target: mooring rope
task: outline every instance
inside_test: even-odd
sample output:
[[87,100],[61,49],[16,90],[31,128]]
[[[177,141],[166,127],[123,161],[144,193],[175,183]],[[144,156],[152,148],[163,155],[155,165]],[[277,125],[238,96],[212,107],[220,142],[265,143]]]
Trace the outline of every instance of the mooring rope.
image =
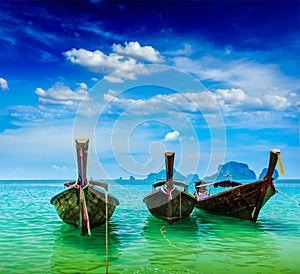
[[181,195],[181,191],[180,194],[180,219],[182,219],[182,210],[181,212],[182,208],[182,204]]
[[82,200],[82,204],[84,212],[83,211],[84,215],[84,218],[86,222],[86,226],[87,230],[89,236],[91,236],[91,232],[90,228],[89,217],[86,201],[85,197],[84,190],[85,187],[80,187],[81,194]]
[[80,173],[81,177],[80,186],[84,186],[85,185],[84,178],[85,180],[84,176],[84,172],[83,157],[84,157],[83,153],[83,149],[81,147],[80,150],[80,167],[81,173],[80,171],[81,175]]
[[166,231],[165,226],[164,226],[160,228],[160,231],[164,238],[169,244],[171,246],[178,249],[183,250],[184,250],[184,249],[175,245],[167,238],[166,234],[167,230]]
[[300,207],[300,202],[298,201],[294,198],[281,191],[280,192],[277,188],[276,191],[284,196],[285,196],[293,201],[295,201]]
[[106,274],[108,274],[108,194],[106,188],[105,191],[105,195],[106,211]]

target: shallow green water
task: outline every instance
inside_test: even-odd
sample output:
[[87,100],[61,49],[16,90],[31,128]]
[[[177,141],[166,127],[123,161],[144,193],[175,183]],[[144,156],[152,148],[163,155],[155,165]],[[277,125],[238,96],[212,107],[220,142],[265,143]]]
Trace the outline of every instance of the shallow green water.
[[[141,198],[151,191],[150,183],[145,185],[130,185],[110,184],[110,192],[118,198],[120,203],[109,223],[109,273],[295,273],[300,273],[300,207],[294,202],[279,194],[274,195],[262,210],[257,223],[206,214],[202,212],[194,213],[188,218],[170,225],[151,216]],[[92,230],[92,237],[81,237],[76,229],[62,222],[57,215],[54,208],[49,202],[52,196],[63,190],[63,181],[0,181],[0,206],[1,210],[0,231],[0,273],[105,273],[106,267],[105,236],[105,225]],[[281,180],[275,184],[278,189],[300,201],[300,180]]]

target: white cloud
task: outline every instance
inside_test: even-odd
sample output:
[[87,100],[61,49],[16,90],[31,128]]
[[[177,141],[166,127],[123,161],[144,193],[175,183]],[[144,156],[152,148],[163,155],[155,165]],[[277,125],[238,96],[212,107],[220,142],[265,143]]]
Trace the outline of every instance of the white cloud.
[[189,56],[194,52],[191,45],[187,43],[185,43],[184,46],[185,47],[174,51],[168,51],[164,53],[175,56]]
[[82,89],[87,90],[88,88],[87,84],[82,82],[77,84],[80,86],[79,87]]
[[198,92],[175,93],[163,95],[164,94],[158,94],[150,98],[146,99],[140,99],[122,98],[117,96],[116,92],[110,91],[103,95],[106,102],[114,103],[118,107],[124,109],[134,106],[134,110],[144,115],[151,114],[156,115],[154,114],[165,113],[172,108],[182,112],[195,112],[200,111],[212,113],[219,111],[216,104],[212,93],[208,91]]
[[108,76],[104,76],[104,79],[111,83],[122,83],[124,82],[123,79],[114,75],[106,75]]
[[91,71],[97,73],[102,74],[107,81],[116,83],[123,82],[123,80],[135,80],[137,74],[144,74],[149,72],[144,66],[144,63],[137,61],[142,60],[154,63],[162,62],[163,60],[158,51],[148,45],[143,47],[137,42],[128,42],[123,48],[120,44],[115,44],[112,46],[113,52],[107,55],[99,50],[91,51],[84,49],[76,49],[74,48],[64,53],[66,59],[75,64],[82,66]]
[[267,95],[261,94],[256,96],[254,95],[249,95],[241,89],[234,89],[218,89],[214,92],[210,91],[193,92],[177,93],[164,95],[158,94],[148,99],[143,100],[139,99],[122,98],[117,96],[115,92],[110,91],[104,95],[104,100],[107,102],[113,103],[124,109],[129,107],[135,105],[135,110],[139,110],[144,113],[146,109],[151,113],[160,113],[165,110],[161,109],[161,104],[165,103],[171,105],[181,111],[186,112],[196,112],[201,111],[207,113],[216,113],[219,106],[222,110],[224,116],[231,115],[237,111],[246,113],[258,111],[287,110],[292,104],[288,97],[275,95]]
[[296,98],[289,94],[288,96],[270,95],[261,94],[257,95],[247,93],[241,89],[218,89],[215,91],[200,91],[165,94],[158,94],[147,99],[125,98],[117,95],[117,93],[112,91],[107,92],[103,97],[108,107],[107,109],[113,113],[126,113],[126,115],[146,117],[158,117],[163,115],[166,120],[170,119],[182,119],[182,117],[190,117],[194,122],[202,116],[206,121],[208,127],[218,127],[225,121],[226,125],[230,126],[254,128],[265,125],[264,121],[269,120],[273,126],[282,127],[288,126],[288,122],[282,123],[282,117],[292,117],[293,110],[292,108],[297,102]]
[[282,96],[274,95],[266,95],[265,98],[265,106],[269,107],[271,109],[278,110],[282,110],[286,109],[292,105],[291,102],[288,101],[288,99]]
[[11,119],[11,123],[15,125],[23,127],[24,126],[33,126],[40,123],[46,124],[48,122],[58,121],[58,119],[60,123],[69,119],[73,118],[75,114],[74,109],[69,107],[70,106],[65,107],[61,107],[61,104],[59,107],[55,107],[47,105],[39,105],[39,107],[18,105],[19,106],[14,106],[9,109]]
[[233,102],[245,101],[245,100],[247,97],[245,93],[245,92],[240,89],[236,89],[234,88],[230,90],[219,89],[217,90],[216,91],[217,96],[215,97],[224,99],[224,101]]
[[[285,110],[292,106],[292,104],[287,97],[283,96],[275,95],[266,95],[262,94],[255,96],[246,94],[242,89],[236,89],[217,89],[215,93],[210,93],[216,101],[223,110],[230,112],[236,111],[238,109],[245,111],[243,112],[260,111]],[[224,113],[226,116],[226,112]]]
[[165,136],[164,141],[173,141],[177,140],[180,134],[179,132],[175,130],[175,131],[167,133]]
[[138,43],[140,42],[125,42],[125,46],[123,47],[119,44],[113,44],[112,48],[114,52],[118,54],[123,56],[127,56],[132,58],[137,59],[148,61],[154,63],[158,63],[163,62],[163,58],[157,50],[150,46],[143,46],[143,47]]
[[[116,33],[110,32],[104,30],[94,22],[90,22],[84,21],[86,22],[81,22],[81,24],[78,24],[78,28],[81,30],[91,32],[92,34],[90,35],[97,35],[97,37],[102,37],[108,40],[123,40],[122,35]],[[99,0],[96,2],[100,2],[104,0]],[[101,26],[101,23],[100,24]]]
[[227,111],[228,112],[234,111],[237,109],[244,109],[245,111],[263,109],[264,105],[262,99],[258,97],[252,96],[250,96],[243,91],[244,90],[238,89],[233,88],[231,89],[218,89],[214,92],[216,93],[211,93],[212,96],[216,101],[221,108],[225,111],[225,116]]
[[231,60],[231,61],[219,59],[211,56],[205,56],[197,60],[193,60],[186,57],[180,57],[174,58],[174,62],[175,66],[186,71],[198,76],[202,80],[208,80],[217,82],[221,82],[221,85],[227,87],[240,89],[247,92],[248,94],[257,95],[261,94],[276,95],[282,95],[282,93],[286,94],[295,90],[300,86],[300,80],[287,77],[282,73],[277,65],[273,64],[261,64],[247,59]]
[[36,88],[35,92],[39,97],[39,102],[42,104],[50,104],[63,105],[67,105],[71,106],[82,101],[83,100],[88,100],[88,98],[87,85],[84,83],[80,83],[78,88],[76,90],[72,91],[69,87],[64,85],[64,84],[58,82],[52,87],[47,90],[45,90],[41,88]]
[[4,90],[8,90],[9,89],[8,86],[7,82],[4,78],[0,78],[0,89]]
[[83,49],[78,49],[73,48],[73,49],[66,52],[65,51],[65,55],[72,63],[80,65],[94,72],[99,73],[106,75],[120,69],[126,69],[133,68],[137,63],[135,59],[129,58],[125,58],[123,56],[113,53],[106,55],[102,52],[98,50],[92,51],[94,52]]
[[138,64],[135,59],[128,57],[124,57],[124,56],[113,53],[106,55],[102,52],[98,50],[94,51],[94,52],[83,49],[77,49],[73,49],[66,52],[65,53],[66,58],[73,63],[82,66],[91,71],[97,73],[104,75],[109,75],[115,72],[121,71],[122,73],[121,77],[127,79],[135,79],[134,74],[131,73],[136,70],[143,64]]
[[54,164],[52,166],[53,171],[54,170],[60,172],[64,172],[68,170],[69,169],[65,166],[61,166]]

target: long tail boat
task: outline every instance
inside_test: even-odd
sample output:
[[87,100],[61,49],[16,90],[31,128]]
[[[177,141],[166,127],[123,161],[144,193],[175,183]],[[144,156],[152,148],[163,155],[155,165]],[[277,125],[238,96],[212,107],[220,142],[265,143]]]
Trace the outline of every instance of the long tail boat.
[[78,172],[78,178],[76,181],[67,183],[65,185],[67,189],[52,198],[50,202],[53,204],[59,216],[64,222],[72,225],[80,229],[82,235],[91,235],[91,229],[105,223],[112,215],[116,207],[119,203],[117,199],[108,193],[108,185],[104,183],[87,180],[86,171],[89,139],[76,139],[77,160]]
[[[278,160],[281,174],[283,173],[283,169],[280,158],[280,150],[271,150],[270,153],[269,163],[267,172],[263,179],[258,181],[246,184],[242,184],[237,182],[230,184],[230,180],[227,180],[220,183],[215,183],[196,182],[195,187],[195,197],[197,198],[197,202],[195,206],[196,209],[200,209],[213,214],[232,217],[256,222],[261,209],[276,192],[274,185],[272,176]],[[213,185],[217,186],[221,186],[225,187],[232,186],[233,188],[210,196],[209,193],[205,193],[206,186]]]
[[[145,202],[148,209],[152,215],[158,218],[165,220],[170,224],[174,223],[174,222],[189,216],[193,210],[196,202],[196,198],[192,195],[187,192],[188,187],[186,184],[179,182],[173,180],[173,169],[175,152],[165,152],[166,174],[166,180],[158,182],[153,184],[153,192],[144,197],[143,202]],[[175,186],[179,186],[183,188],[182,190]],[[160,186],[162,188],[155,189]]]

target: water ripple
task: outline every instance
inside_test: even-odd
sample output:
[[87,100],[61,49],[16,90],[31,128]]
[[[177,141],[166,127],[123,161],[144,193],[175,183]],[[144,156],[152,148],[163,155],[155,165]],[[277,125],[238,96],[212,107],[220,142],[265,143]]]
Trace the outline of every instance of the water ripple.
[[[284,273],[291,274],[300,273],[300,266],[298,256],[299,248],[300,220],[299,207],[277,195],[272,198],[263,209],[257,223],[213,215],[202,212],[198,214],[193,213],[190,217],[170,225],[163,221],[153,217],[148,211],[141,199],[151,190],[148,186],[137,185],[122,187],[122,196],[116,186],[110,187],[121,202],[109,222],[108,245],[109,273]],[[57,215],[54,208],[49,202],[51,197],[62,190],[61,182],[27,182],[23,183],[17,182],[0,183],[0,205],[1,209],[0,234],[1,247],[0,252],[1,263],[0,268],[0,273],[105,273],[106,265],[106,236],[105,225],[92,230],[92,237],[80,237],[77,229],[62,222]],[[300,187],[282,185],[281,189],[292,195],[299,197]]]

